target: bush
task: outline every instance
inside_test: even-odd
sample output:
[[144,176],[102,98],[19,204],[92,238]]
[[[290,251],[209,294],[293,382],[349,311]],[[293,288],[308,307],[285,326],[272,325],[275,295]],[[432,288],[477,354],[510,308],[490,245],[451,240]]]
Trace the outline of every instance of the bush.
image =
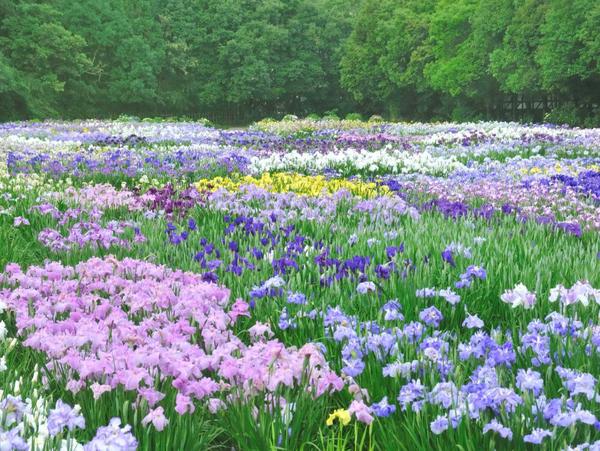
[[600,126],[600,109],[596,108],[591,112],[584,112],[576,106],[573,102],[570,102],[555,108],[549,113],[544,116],[544,121],[561,125],[566,124],[571,126],[596,127]]
[[378,115],[373,115],[369,118],[368,122],[372,122],[377,123],[384,122],[384,120],[382,116]]
[[286,114],[282,119],[282,121],[287,122],[293,122],[298,120],[298,116],[291,114]]
[[324,112],[323,117],[324,120],[329,120],[338,121],[341,119],[340,118],[337,113],[337,110],[331,110]]
[[583,126],[587,128],[593,128],[600,127],[600,111],[595,112],[592,116],[586,118],[583,122]]
[[346,120],[353,121],[363,121],[363,118],[361,114],[359,113],[348,113],[345,117]]
[[139,122],[140,120],[140,118],[136,116],[130,115],[122,114],[120,115],[119,115],[115,121],[120,122]]
[[214,125],[209,119],[205,118],[200,118],[195,121],[207,127],[214,127]]
[[557,107],[550,111],[550,113],[546,114],[544,118],[546,122],[548,122],[561,125],[566,124],[573,126],[579,124],[579,117],[578,112],[576,106],[572,103],[567,103],[558,107]]

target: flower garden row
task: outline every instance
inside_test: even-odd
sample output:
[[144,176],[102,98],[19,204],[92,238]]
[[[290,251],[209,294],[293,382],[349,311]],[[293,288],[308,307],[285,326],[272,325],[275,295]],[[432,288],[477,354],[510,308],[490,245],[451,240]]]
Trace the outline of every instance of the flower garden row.
[[600,388],[600,131],[498,123],[464,124],[404,124],[294,120],[282,122],[263,121],[246,130],[222,131],[198,123],[86,122],[17,123],[0,125],[0,150],[7,159],[0,176],[0,376],[0,449],[350,449],[444,449],[448,447],[512,449],[597,449],[600,445]]

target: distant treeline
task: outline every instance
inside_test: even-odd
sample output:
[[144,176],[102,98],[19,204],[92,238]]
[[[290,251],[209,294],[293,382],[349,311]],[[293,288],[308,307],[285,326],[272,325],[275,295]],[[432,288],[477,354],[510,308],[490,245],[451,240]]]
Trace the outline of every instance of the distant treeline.
[[37,0],[0,0],[0,120],[55,117],[114,117],[123,113],[147,116],[206,117],[220,123],[241,123],[267,116],[322,114],[360,112],[365,116],[377,113],[392,119],[427,120],[508,119],[562,122],[583,125],[600,125],[600,0]]

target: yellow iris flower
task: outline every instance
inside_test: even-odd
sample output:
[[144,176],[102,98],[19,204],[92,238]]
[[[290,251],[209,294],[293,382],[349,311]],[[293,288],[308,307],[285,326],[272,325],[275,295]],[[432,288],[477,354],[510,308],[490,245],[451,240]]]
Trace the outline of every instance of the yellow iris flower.
[[323,175],[307,176],[294,173],[264,173],[259,177],[245,176],[234,179],[227,177],[216,177],[212,179],[202,179],[195,184],[196,188],[200,191],[215,191],[222,188],[233,192],[238,190],[243,185],[254,185],[274,193],[290,192],[310,196],[318,196],[325,192],[330,194],[344,189],[354,195],[365,198],[370,198],[381,195],[392,195],[391,190],[386,186],[379,186],[373,182],[354,181],[343,179],[326,179]]
[[349,424],[351,420],[351,416],[348,410],[341,408],[336,410],[330,414],[326,421],[326,426],[332,426],[336,418],[343,427]]

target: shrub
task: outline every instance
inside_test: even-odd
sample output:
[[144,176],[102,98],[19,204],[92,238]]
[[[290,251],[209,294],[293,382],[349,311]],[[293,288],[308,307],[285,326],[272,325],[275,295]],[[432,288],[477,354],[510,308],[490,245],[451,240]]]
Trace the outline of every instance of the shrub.
[[384,120],[382,116],[378,115],[373,115],[369,118],[368,122],[376,122],[374,123],[384,122]]
[[360,113],[348,113],[345,117],[346,120],[357,121],[363,121],[363,117],[362,116]]

